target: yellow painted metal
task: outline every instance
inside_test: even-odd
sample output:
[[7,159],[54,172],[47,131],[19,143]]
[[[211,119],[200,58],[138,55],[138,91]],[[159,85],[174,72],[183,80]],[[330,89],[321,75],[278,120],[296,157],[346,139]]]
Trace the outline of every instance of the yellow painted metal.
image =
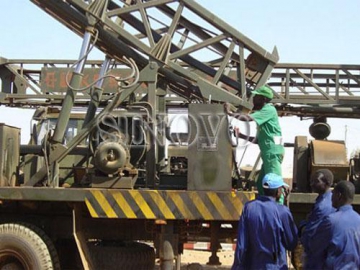
[[236,221],[241,214],[244,204],[248,201],[255,199],[255,192],[244,192],[230,191],[226,192],[206,191],[176,191],[154,190],[121,190],[99,189],[90,189],[85,198],[86,205],[90,214],[94,218],[145,219],[184,220],[219,220]]

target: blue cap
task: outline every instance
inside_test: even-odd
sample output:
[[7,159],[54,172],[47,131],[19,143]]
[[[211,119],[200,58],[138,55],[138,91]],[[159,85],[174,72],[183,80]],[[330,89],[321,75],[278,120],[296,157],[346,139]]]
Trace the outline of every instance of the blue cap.
[[290,187],[284,182],[282,177],[274,173],[269,173],[265,175],[262,182],[263,184],[263,188],[270,189],[276,189],[283,186],[286,187]]

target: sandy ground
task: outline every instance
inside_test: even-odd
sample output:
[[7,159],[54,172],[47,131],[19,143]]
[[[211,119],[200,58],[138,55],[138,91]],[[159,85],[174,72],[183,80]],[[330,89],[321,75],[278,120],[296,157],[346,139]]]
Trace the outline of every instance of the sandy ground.
[[[211,270],[215,269],[220,270],[230,270],[234,259],[234,251],[219,251],[217,254],[221,263],[221,265],[207,265],[210,255],[211,257],[211,252],[206,251],[190,250],[184,250],[181,259],[181,270]],[[290,258],[288,258],[289,269],[294,269],[291,263]],[[160,270],[158,262],[154,270]]]
[[[226,270],[230,269],[233,262],[234,255],[234,251],[219,251],[217,254],[222,265],[207,265],[210,255],[211,257],[211,252],[205,251],[189,250],[185,250],[181,257],[181,270],[211,270],[215,269],[222,270]],[[155,268],[156,270],[160,269],[158,263]]]

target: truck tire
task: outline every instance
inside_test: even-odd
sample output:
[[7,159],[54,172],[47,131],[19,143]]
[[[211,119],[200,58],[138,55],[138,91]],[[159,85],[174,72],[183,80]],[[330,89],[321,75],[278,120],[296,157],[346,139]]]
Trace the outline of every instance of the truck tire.
[[60,265],[56,250],[49,237],[40,229],[30,224],[16,223],[0,224],[0,269],[19,270],[25,269],[60,270]]
[[103,243],[96,245],[90,245],[90,249],[91,253],[96,269],[125,269],[129,270],[150,269],[148,270],[154,269],[155,265],[155,253],[153,248],[146,244],[137,242],[126,242],[124,243]]

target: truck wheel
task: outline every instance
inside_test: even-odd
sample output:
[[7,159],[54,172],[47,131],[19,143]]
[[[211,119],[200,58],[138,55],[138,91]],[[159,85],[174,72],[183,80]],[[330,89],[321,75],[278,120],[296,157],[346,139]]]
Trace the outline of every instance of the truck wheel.
[[43,269],[56,270],[60,269],[60,265],[56,250],[49,237],[40,229],[30,224],[14,223],[0,224],[0,269],[20,270],[25,269]]
[[125,243],[101,243],[97,245],[91,245],[90,248],[92,256],[94,259],[96,269],[125,269],[129,270],[150,269],[154,269],[155,265],[155,253],[153,248],[146,244],[137,242],[127,242]]

